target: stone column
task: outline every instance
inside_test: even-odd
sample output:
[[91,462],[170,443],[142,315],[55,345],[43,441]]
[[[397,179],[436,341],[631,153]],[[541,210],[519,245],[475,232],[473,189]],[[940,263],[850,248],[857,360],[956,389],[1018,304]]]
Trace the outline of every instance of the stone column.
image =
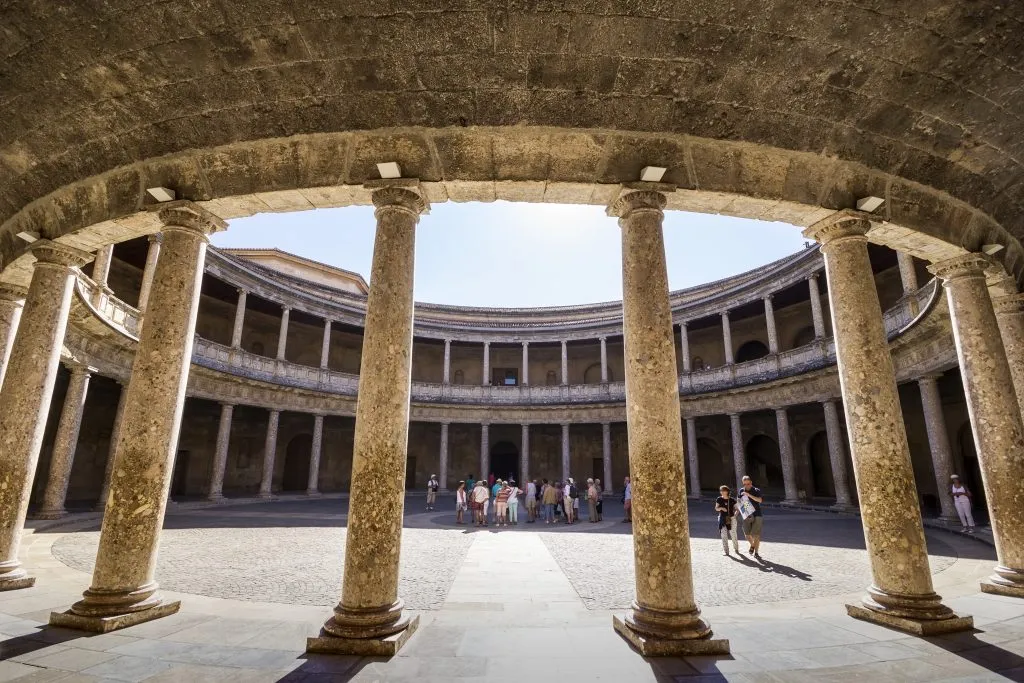
[[611,494],[613,490],[613,486],[611,436],[611,424],[608,422],[602,422],[602,444],[603,466],[603,474],[602,489],[605,494]]
[[97,250],[92,270],[92,278],[97,286],[93,293],[92,304],[98,308],[102,306],[104,299],[110,291],[108,285],[109,271],[113,254],[114,245],[110,244]]
[[525,341],[522,344],[522,361],[521,384],[525,386],[529,384],[529,342]]
[[0,283],[0,386],[3,381],[23,309],[27,292],[24,288],[14,285]]
[[290,307],[283,307],[279,333],[276,360],[286,360],[286,352],[290,314]]
[[626,409],[633,508],[633,529],[636,576],[636,599],[624,618],[614,617],[615,629],[644,655],[686,655],[727,653],[728,641],[711,639],[712,631],[702,618],[694,600],[687,507],[677,503],[687,496],[677,372],[662,227],[665,195],[653,188],[671,189],[671,186],[643,184],[632,190],[623,189],[608,211],[618,216],[622,234],[624,348]]
[[897,251],[897,257],[903,292],[903,296],[909,300],[911,308],[912,314],[916,315],[919,311],[917,299],[914,295],[918,289],[918,281],[913,257],[908,253]]
[[826,336],[818,281],[818,274],[814,273],[808,277],[809,297],[811,306],[813,325],[816,339],[822,339]]
[[449,429],[450,423],[442,421],[441,426],[439,457],[439,469],[440,487],[442,491],[448,491],[449,447]]
[[699,469],[699,455],[697,441],[696,418],[686,418],[687,454],[690,476],[689,497],[694,498],[699,498],[701,494],[701,485]]
[[601,370],[601,382],[605,383],[609,382],[607,351],[607,341],[606,337],[600,337],[600,348]]
[[489,342],[484,342],[483,351],[482,385],[486,386],[491,385],[490,368],[490,349]]
[[987,500],[991,525],[999,563],[993,576],[981,586],[984,592],[1024,597],[1024,517],[1019,506],[1024,503],[1019,480],[1024,470],[1024,425],[999,327],[986,283],[984,270],[991,264],[983,254],[968,254],[931,265],[928,270],[942,279],[946,292],[972,429]]
[[144,266],[138,302],[138,308],[140,315],[144,315],[147,309],[157,264],[159,259],[163,237],[164,236],[160,233],[150,235],[148,239],[149,243],[146,260]]
[[315,414],[314,419],[311,450],[310,455],[310,464],[308,476],[306,496],[316,496],[320,495],[319,488],[319,473],[322,450],[323,434],[324,415],[320,414]]
[[520,455],[521,461],[520,465],[521,487],[525,490],[526,484],[529,480],[530,472],[530,429],[529,424],[521,424],[521,451]]
[[763,298],[766,320],[766,324],[768,339],[769,352],[776,355],[779,351],[778,337],[772,300],[772,295],[768,295]]
[[15,336],[0,397],[0,591],[31,586],[35,582],[22,567],[18,559],[19,544],[28,506],[32,483],[44,434],[68,318],[76,269],[92,259],[90,254],[47,240],[38,240],[29,247],[35,261],[20,323]]
[[726,364],[734,364],[734,359],[733,346],[732,344],[730,319],[728,310],[721,313],[721,318],[723,334],[723,340]]
[[994,301],[994,308],[1000,332],[1004,346],[1016,395],[1019,403],[1024,403],[1024,294],[1012,294],[999,297]]
[[479,479],[487,480],[490,468],[489,441],[489,423],[482,423],[481,426],[480,465],[481,470]]
[[356,418],[350,504],[341,600],[318,637],[307,640],[307,651],[367,655],[394,655],[415,629],[419,618],[405,615],[398,594],[398,583],[409,424],[412,352],[415,231],[421,213],[427,208],[416,180],[384,180],[369,182],[377,226],[366,315]]
[[561,385],[568,385],[568,366],[567,345],[567,341],[563,340],[561,343]]
[[327,369],[329,366],[329,360],[332,326],[332,320],[326,319],[324,325],[324,329],[322,341],[320,363],[321,369]]
[[741,420],[739,414],[730,414],[730,432],[734,466],[735,480],[738,484],[743,476],[747,474],[745,456],[744,445],[742,437]]
[[444,346],[443,371],[442,384],[450,384],[451,347],[451,339],[444,339]]
[[247,292],[239,288],[238,293],[234,323],[232,334],[231,345],[234,348],[240,348],[242,338],[247,302]]
[[684,372],[692,372],[692,361],[689,346],[687,321],[679,323],[681,342],[682,368]]
[[215,448],[215,454],[211,472],[211,481],[208,492],[208,499],[212,501],[223,500],[223,485],[228,457],[234,405],[229,403],[221,403],[221,411]]
[[101,512],[105,510],[111,483],[114,461],[114,457],[123,417],[127,395],[126,387],[123,383],[118,382],[120,390],[119,398],[112,427],[102,488],[95,509]]
[[928,375],[918,380],[924,416],[941,510],[940,519],[949,522],[954,522],[958,520],[952,496],[950,495],[951,483],[950,477],[953,472],[953,458],[946,429],[946,425],[937,384],[938,375]]
[[562,479],[563,485],[571,474],[570,429],[569,423],[561,423],[561,453]]
[[784,503],[789,504],[795,504],[800,503],[797,482],[796,464],[794,459],[787,411],[784,407],[775,410],[777,424],[780,458],[784,481],[785,498]]
[[274,474],[280,413],[278,410],[270,410],[265,438],[261,483],[258,496],[262,498],[273,497],[273,478]]
[[76,450],[90,379],[95,369],[76,363],[68,365],[71,374],[53,446],[49,471],[41,508],[35,516],[41,519],[57,519],[66,515],[65,502]]
[[155,577],[157,553],[179,435],[209,233],[226,228],[226,223],[190,201],[178,201],[155,208],[164,226],[161,253],[153,278],[149,312],[140,338],[127,391],[125,410],[114,455],[114,474],[104,516],[91,586],[69,612],[51,614],[51,625],[104,632],[175,613],[180,603],[163,601]]
[[841,511],[851,511],[855,509],[849,490],[844,442],[840,426],[836,402],[832,400],[827,400],[822,402],[830,460],[836,496],[836,502],[832,508]]
[[820,242],[826,268],[839,376],[859,495],[861,514],[873,580],[861,605],[846,605],[849,615],[924,635],[972,628],[973,619],[956,617],[934,592],[908,444],[877,291],[868,254],[866,233],[871,225],[858,214],[841,212],[806,229],[804,235]]

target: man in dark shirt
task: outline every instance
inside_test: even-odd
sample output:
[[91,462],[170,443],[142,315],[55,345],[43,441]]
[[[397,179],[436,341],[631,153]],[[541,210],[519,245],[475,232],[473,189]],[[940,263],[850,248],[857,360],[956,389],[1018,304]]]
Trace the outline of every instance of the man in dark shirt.
[[739,493],[739,500],[742,507],[745,499],[753,508],[753,513],[743,518],[743,528],[744,534],[750,545],[748,552],[760,560],[759,550],[763,525],[763,514],[761,508],[763,498],[761,490],[753,485],[750,476],[742,476],[742,488]]

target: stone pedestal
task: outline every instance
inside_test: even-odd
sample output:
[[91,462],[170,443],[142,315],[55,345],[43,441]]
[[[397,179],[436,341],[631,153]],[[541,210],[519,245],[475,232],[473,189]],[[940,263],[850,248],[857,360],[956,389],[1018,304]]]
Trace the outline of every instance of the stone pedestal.
[[729,641],[713,639],[711,627],[703,621],[694,599],[686,499],[686,481],[674,338],[669,300],[662,225],[665,195],[649,186],[623,190],[608,212],[619,217],[622,240],[626,410],[633,509],[633,542],[636,572],[636,599],[627,615],[613,618],[614,628],[634,647],[646,656],[712,654],[727,654]]
[[931,265],[929,270],[942,279],[946,292],[972,429],[987,500],[991,525],[999,564],[993,576],[981,587],[987,592],[1024,597],[1024,514],[1020,508],[1024,500],[1020,480],[1024,470],[1024,425],[999,327],[986,283],[984,271],[989,265],[987,258],[979,254],[969,254]]
[[398,595],[399,569],[411,390],[414,254],[416,224],[426,207],[417,182],[397,180],[368,183],[376,210],[377,227],[366,316],[356,414],[350,506],[341,599],[318,637],[307,639],[307,651],[365,655],[394,655],[415,629],[418,619],[407,616]]
[[65,502],[91,375],[96,369],[73,363],[70,367],[71,376],[67,391],[52,450],[49,471],[41,508],[34,516],[40,519],[57,519],[66,515]]
[[868,255],[866,234],[870,224],[859,215],[840,212],[806,230],[804,235],[821,242],[826,267],[840,381],[857,482],[863,526],[873,581],[861,603],[847,608],[852,615],[918,634],[924,629],[968,630],[973,620],[956,616],[933,590],[926,545],[904,423],[878,297]]
[[2,385],[10,355],[22,313],[27,292],[24,288],[14,285],[0,284],[0,385]]
[[159,217],[165,226],[160,258],[155,269],[146,320],[137,349],[114,454],[113,475],[104,516],[91,585],[67,613],[52,613],[50,624],[100,632],[104,632],[176,612],[177,603],[164,603],[155,580],[156,560],[176,450],[191,357],[208,234],[225,226],[223,221],[189,201],[178,201],[159,206]]
[[18,550],[47,419],[70,307],[76,269],[93,258],[90,254],[47,240],[39,240],[30,247],[36,259],[21,318],[12,347],[0,397],[0,591],[30,586],[34,582],[18,561]]

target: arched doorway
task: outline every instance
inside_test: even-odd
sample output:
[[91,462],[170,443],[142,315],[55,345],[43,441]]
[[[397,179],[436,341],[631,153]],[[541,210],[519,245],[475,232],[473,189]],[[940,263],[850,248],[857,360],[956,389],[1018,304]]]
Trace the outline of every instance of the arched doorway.
[[759,434],[750,439],[747,443],[745,450],[748,471],[746,473],[754,480],[754,484],[767,494],[780,495],[784,493],[784,488],[779,450],[777,443],[767,435]]
[[732,477],[726,470],[721,452],[713,440],[706,438],[697,438],[697,456],[702,490],[715,490],[723,484],[733,486],[729,483]]
[[499,441],[492,446],[490,454],[490,458],[491,470],[497,478],[506,479],[510,477],[518,480],[520,478],[519,471],[519,451],[515,444],[508,441]]
[[736,355],[735,362],[740,363],[755,360],[769,355],[769,349],[761,342],[756,340],[752,340],[741,345],[738,350]]
[[[986,498],[972,430],[969,422],[965,422],[958,431],[957,439],[963,463],[963,472],[958,473],[972,494],[972,515],[977,523],[988,523],[988,515]],[[948,495],[948,490],[944,489],[941,494]]]
[[816,336],[815,331],[813,326],[805,326],[797,332],[793,339],[793,342],[791,348],[795,349],[809,344],[815,340]]
[[175,498],[187,495],[188,474],[190,457],[190,452],[186,450],[179,450],[176,455],[172,472],[172,482],[170,492],[170,496]]
[[[586,368],[584,375],[584,384],[598,384],[602,382],[601,371],[601,363],[594,363]],[[608,372],[608,380],[613,382],[611,375],[611,370],[609,367]]]
[[809,441],[807,447],[812,476],[812,497],[820,497],[835,498],[835,489],[828,446],[827,433],[823,430],[813,435]]
[[306,490],[308,484],[312,439],[311,434],[301,434],[292,438],[287,447],[286,452],[281,490],[294,492]]

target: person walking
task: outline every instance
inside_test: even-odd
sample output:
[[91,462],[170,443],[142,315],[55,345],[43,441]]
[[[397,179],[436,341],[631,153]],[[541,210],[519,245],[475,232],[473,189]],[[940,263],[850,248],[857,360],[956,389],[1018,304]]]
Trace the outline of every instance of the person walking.
[[491,499],[496,502],[492,507],[492,516],[493,514],[492,522],[497,523],[497,514],[496,505],[497,497],[503,485],[500,479],[495,479],[490,486],[490,491]]
[[603,498],[604,494],[602,485],[600,479],[595,479],[595,485],[598,495],[596,507],[597,511],[598,521],[603,521]]
[[632,523],[632,496],[631,481],[629,476],[624,477],[623,502],[625,515],[622,523]]
[[427,484],[427,495],[426,510],[431,511],[435,509],[436,498],[439,487],[439,483],[435,474],[431,474]]
[[495,504],[494,520],[497,527],[504,527],[507,523],[507,512],[510,489],[500,478],[492,489],[496,490],[494,494]]
[[719,490],[719,496],[715,502],[715,510],[718,514],[718,524],[725,556],[730,556],[728,544],[730,533],[735,551],[739,556],[740,552],[736,520],[737,502],[732,496],[728,486],[722,485]]
[[578,492],[573,478],[569,476],[563,490],[563,504],[566,515],[566,524],[571,525],[575,522],[574,514],[575,510],[574,505],[575,501],[578,496]]
[[508,493],[508,517],[510,525],[518,525],[519,496],[523,493],[518,487],[514,479],[510,479],[507,483]]
[[590,523],[596,523],[598,520],[597,510],[598,496],[598,492],[593,479],[587,479],[587,495],[588,519]]
[[456,524],[464,524],[464,513],[467,508],[467,495],[465,481],[459,481],[456,493]]
[[478,480],[473,493],[473,501],[475,505],[474,513],[476,526],[488,526],[487,521],[487,506],[489,499],[489,491],[483,480]]
[[549,485],[545,479],[542,500],[544,506],[545,516],[545,520],[547,524],[553,523],[555,518],[554,510],[558,500],[559,489],[556,486]]
[[763,525],[763,514],[761,508],[763,498],[761,490],[753,485],[752,479],[745,474],[742,478],[742,488],[739,493],[739,499],[738,503],[743,521],[743,532],[750,545],[748,552],[757,559],[761,559],[759,554]]
[[535,523],[536,517],[538,492],[536,480],[527,482],[527,489],[525,493],[525,500],[527,515],[527,523]]
[[951,494],[954,500],[954,505],[961,523],[962,531],[969,533],[974,533],[975,524],[972,513],[972,495],[968,488],[962,484],[960,478],[956,473],[951,476]]

